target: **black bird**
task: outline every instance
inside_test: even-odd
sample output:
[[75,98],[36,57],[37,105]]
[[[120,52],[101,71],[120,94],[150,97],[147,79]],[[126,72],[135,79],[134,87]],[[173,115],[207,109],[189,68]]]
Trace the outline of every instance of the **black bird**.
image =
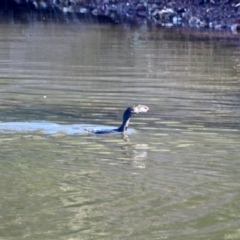
[[129,125],[130,119],[132,115],[133,114],[137,114],[142,112],[146,112],[150,109],[147,106],[143,105],[140,105],[136,106],[128,107],[125,111],[123,115],[123,121],[120,127],[119,127],[115,129],[111,129],[93,130],[88,130],[86,129],[87,132],[94,134],[108,134],[112,133],[125,132],[127,129]]

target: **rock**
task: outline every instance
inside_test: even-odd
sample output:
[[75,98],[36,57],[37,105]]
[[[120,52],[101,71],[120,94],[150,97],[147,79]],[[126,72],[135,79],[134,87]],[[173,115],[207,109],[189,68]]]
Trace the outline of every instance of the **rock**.
[[176,25],[180,25],[182,22],[182,18],[177,16],[174,16],[172,19],[173,24]]
[[240,24],[232,24],[230,28],[231,28],[231,31],[235,34],[240,33]]
[[199,27],[201,22],[200,19],[194,16],[192,16],[189,20],[188,22],[191,27]]
[[87,8],[81,7],[79,10],[80,13],[84,14],[88,13],[88,9]]
[[172,24],[174,20],[176,23],[177,19],[173,20],[173,18],[177,16],[176,12],[173,9],[169,8],[165,8],[160,10],[159,9],[155,9],[153,13],[152,12],[152,16],[158,20],[160,24],[161,23],[167,24],[168,23]]
[[91,15],[98,16],[99,14],[99,10],[97,9],[93,9],[91,13],[93,14]]

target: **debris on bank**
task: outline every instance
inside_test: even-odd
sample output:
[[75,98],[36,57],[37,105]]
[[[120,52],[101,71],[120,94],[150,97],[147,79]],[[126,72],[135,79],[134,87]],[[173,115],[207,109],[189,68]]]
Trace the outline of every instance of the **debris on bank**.
[[169,0],[0,0],[0,10],[3,14],[18,18],[28,20],[60,20],[67,21],[71,20],[88,19],[90,18],[119,24],[122,23],[137,23],[139,24],[148,23],[166,27],[181,26],[199,28],[222,29],[228,29],[236,33],[240,32],[240,0],[177,0],[173,1]]

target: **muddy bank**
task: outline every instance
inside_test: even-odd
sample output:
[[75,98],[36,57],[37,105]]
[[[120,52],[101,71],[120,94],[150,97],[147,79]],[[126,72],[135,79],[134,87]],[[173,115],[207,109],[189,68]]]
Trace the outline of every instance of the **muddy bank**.
[[35,20],[40,21],[55,20],[65,21],[80,20],[93,20],[116,23],[116,24],[127,23],[133,23],[142,24],[147,23],[161,26],[170,27],[178,26],[207,29],[228,29],[235,33],[240,33],[240,4],[239,0],[179,0],[172,1],[166,0],[2,0],[0,3],[0,9],[2,17],[8,20],[31,21]]

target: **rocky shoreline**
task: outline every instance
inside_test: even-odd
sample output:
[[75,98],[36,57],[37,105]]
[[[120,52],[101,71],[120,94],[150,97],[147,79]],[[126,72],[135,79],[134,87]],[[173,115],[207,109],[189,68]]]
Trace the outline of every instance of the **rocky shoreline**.
[[165,0],[2,0],[0,3],[0,9],[1,15],[7,19],[12,18],[13,20],[28,21],[36,20],[40,21],[53,20],[69,21],[74,20],[89,19],[94,19],[98,21],[110,22],[118,24],[125,23],[143,24],[146,23],[170,28],[175,26],[188,27],[203,29],[226,29],[230,30],[234,33],[240,33],[240,0],[177,0],[173,1]]

